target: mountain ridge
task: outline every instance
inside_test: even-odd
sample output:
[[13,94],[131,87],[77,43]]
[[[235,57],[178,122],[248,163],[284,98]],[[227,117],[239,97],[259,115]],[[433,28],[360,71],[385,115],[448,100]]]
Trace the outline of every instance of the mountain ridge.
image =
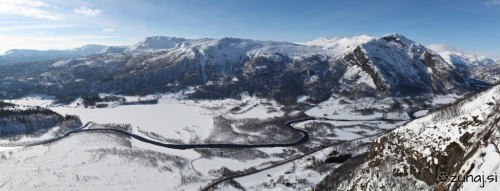
[[[345,52],[346,46],[355,46],[377,37],[372,36],[362,35],[363,36],[345,37],[340,37],[329,39],[325,37],[306,42],[301,42],[271,41],[269,40],[265,41],[246,39],[228,37],[220,39],[203,38],[197,39],[188,39],[180,37],[154,36],[144,38],[135,44],[123,46],[113,46],[95,45],[91,44],[76,48],[64,50],[50,50],[14,49],[8,51],[2,55],[0,55],[0,63],[26,62],[37,61],[43,61],[55,59],[66,59],[89,56],[92,55],[116,53],[128,53],[146,51],[158,51],[176,48],[183,48],[194,44],[195,45],[201,46],[205,43],[211,44],[230,41],[230,39],[242,42],[257,44],[261,46],[270,46],[270,50],[260,50],[253,53],[263,52],[265,53],[276,52],[280,45],[285,46],[284,49],[288,46],[297,45],[311,46],[309,48],[303,47],[305,49],[310,49],[308,50],[297,50],[298,52],[305,51],[311,51],[311,54],[318,53],[326,53],[319,49],[315,49],[315,47],[322,47],[323,49],[330,50],[331,54],[336,54]],[[324,46],[317,42],[322,40],[327,40],[331,45]],[[334,47],[331,43],[342,45],[339,47]],[[404,36],[396,33],[390,33],[395,35]],[[285,52],[284,50],[280,50],[281,52]],[[22,58],[23,56],[28,58]]]
[[[61,50],[45,50],[23,49],[13,49],[6,52],[0,56],[0,64],[7,63],[22,62],[43,61],[55,59],[67,59],[101,54],[124,53],[128,53],[148,51],[159,51],[171,49],[187,47],[195,45],[201,46],[204,43],[212,44],[230,39],[237,40],[242,42],[258,44],[261,46],[271,46],[275,52],[286,52],[283,50],[278,50],[280,45],[284,46],[291,45],[302,45],[312,48],[308,51],[314,51],[320,54],[328,53],[330,56],[347,52],[351,50],[358,45],[367,43],[378,38],[392,38],[399,39],[399,43],[403,45],[409,45],[415,42],[398,33],[390,33],[380,37],[364,35],[349,37],[340,37],[332,38],[322,37],[314,40],[302,42],[273,41],[269,40],[265,41],[227,37],[220,39],[203,38],[197,39],[190,39],[179,37],[155,36],[145,37],[135,44],[122,46],[110,46],[90,44],[71,49]],[[464,53],[445,51],[443,52],[435,51],[439,54],[450,64],[456,65],[479,66],[489,65],[496,62],[500,62],[500,60]],[[255,53],[260,52],[269,53],[274,51],[260,50]],[[318,49],[329,50],[326,52]],[[308,50],[298,50],[299,52]]]
[[[333,96],[343,96],[355,99],[361,97],[416,96],[433,94],[462,93],[470,88],[468,83],[448,64],[434,52],[400,34],[393,33],[379,37],[362,36],[349,38],[324,39],[306,43],[309,45],[286,42],[266,41],[233,38],[213,39],[187,39],[164,37],[156,37],[146,38],[132,46],[115,48],[113,54],[101,54],[89,57],[75,58],[35,63],[0,65],[5,72],[0,75],[8,83],[0,88],[0,92],[4,92],[3,96],[8,97],[25,95],[29,93],[46,93],[57,97],[86,95],[94,92],[101,92],[125,94],[151,94],[157,92],[170,92],[192,87],[199,87],[188,96],[199,99],[215,99],[236,96],[243,92],[262,97],[274,98],[286,102],[295,102],[298,96],[306,95],[315,103]],[[15,76],[25,65],[24,76]],[[15,83],[20,88],[13,89]]]

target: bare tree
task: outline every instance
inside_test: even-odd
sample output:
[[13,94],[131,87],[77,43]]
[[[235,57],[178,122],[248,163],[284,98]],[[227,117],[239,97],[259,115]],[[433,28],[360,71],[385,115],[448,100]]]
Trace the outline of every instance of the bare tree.
[[500,155],[500,151],[499,147],[500,141],[500,134],[499,129],[500,127],[497,122],[497,124],[495,124],[493,128],[495,129],[491,136],[488,140],[488,143],[491,143],[494,147],[495,151]]

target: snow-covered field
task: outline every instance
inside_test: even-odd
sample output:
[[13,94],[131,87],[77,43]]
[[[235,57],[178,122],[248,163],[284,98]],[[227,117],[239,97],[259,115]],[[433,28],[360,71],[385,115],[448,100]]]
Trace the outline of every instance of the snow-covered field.
[[[64,114],[78,115],[84,124],[90,121],[103,124],[106,123],[124,123],[133,125],[133,133],[139,133],[138,128],[146,131],[158,133],[164,137],[169,138],[187,140],[193,136],[197,136],[201,138],[206,138],[209,134],[213,126],[212,116],[205,114],[210,112],[200,107],[190,106],[179,104],[158,104],[154,105],[134,105],[120,106],[112,108],[97,108],[93,109],[61,107],[52,107],[51,109],[59,113]],[[195,131],[195,135],[189,134]]]
[[454,95],[455,94],[451,95],[437,96],[436,96],[433,101],[434,104],[446,104],[454,102],[456,99],[461,97],[463,96]]
[[418,118],[419,117],[421,117],[427,115],[427,112],[428,114],[429,110],[421,110],[419,111],[418,111],[414,113],[414,116]]
[[[103,133],[79,133],[50,144],[27,148],[0,148],[0,153],[7,157],[0,159],[0,169],[27,176],[19,179],[11,174],[0,174],[0,179],[6,180],[5,185],[24,190],[68,190],[76,188],[114,190],[140,189],[145,190],[195,190],[220,177],[217,173],[223,166],[232,171],[240,171],[254,167],[258,169],[269,166],[271,161],[280,161],[304,153],[295,147],[260,148],[256,152],[261,152],[262,156],[246,159],[237,159],[230,156],[221,157],[217,156],[205,157],[202,152],[190,149],[186,150],[170,149],[149,144],[133,139],[128,139],[123,135]],[[285,115],[281,105],[272,100],[262,99],[243,95],[241,100],[228,99],[222,100],[184,100],[181,94],[165,94],[140,97],[124,96],[128,102],[157,99],[159,104],[141,105],[115,105],[105,108],[84,108],[76,101],[66,106],[52,104],[52,97],[40,96],[31,97],[20,100],[8,100],[13,103],[46,107],[61,114],[78,115],[84,124],[91,121],[99,124],[110,123],[131,124],[133,134],[147,136],[139,130],[158,134],[168,139],[176,139],[188,144],[193,140],[202,140],[208,137],[214,128],[214,117],[221,115],[229,119],[237,120],[250,118],[267,119]],[[317,122],[333,125],[334,128],[326,130],[334,136],[316,136],[306,148],[317,148],[319,139],[326,141],[350,140],[378,133],[397,127],[405,122],[363,121],[381,118],[383,114],[378,112],[368,115],[360,115],[356,109],[373,108],[389,108],[390,100],[377,101],[366,99],[353,102],[333,98],[307,110],[306,114],[311,116],[331,119],[309,121],[293,124],[295,128],[303,129],[308,123]],[[247,189],[268,190],[289,190],[294,188],[285,186],[285,182],[296,183],[296,188],[307,189],[326,175],[312,168],[311,156],[320,161],[324,161],[333,148],[327,148],[322,151],[289,163],[249,176],[235,179]],[[272,187],[264,186],[272,181],[282,182]],[[358,153],[366,152],[368,148],[363,148],[354,151]],[[349,119],[361,121],[335,121],[335,119]],[[329,164],[328,169],[333,169],[337,165]],[[307,104],[306,98],[301,101]],[[157,158],[163,156],[170,159]],[[237,129],[232,129],[241,134]]]
[[263,182],[267,182],[273,179],[274,178],[281,176],[279,175],[284,175],[284,173],[293,167],[293,163],[287,163],[271,169],[267,170],[254,174],[245,177],[234,179],[237,181],[244,186],[244,187],[249,188],[262,184]]
[[135,148],[140,148],[158,152],[162,153],[166,153],[178,156],[181,156],[188,159],[193,160],[201,157],[202,156],[198,153],[192,150],[188,149],[189,150],[184,150],[172,149],[154,145],[133,139],[129,140]]
[[374,114],[365,115],[359,114],[356,110],[372,108],[375,109],[379,109],[390,108],[389,104],[393,102],[388,99],[382,100],[378,100],[367,98],[356,100],[355,102],[350,100],[330,98],[330,99],[321,103],[305,112],[307,115],[317,117],[325,117],[331,119],[341,119],[360,120],[375,119],[383,117],[383,113],[377,112],[372,113]]
[[[233,179],[249,190],[306,190],[316,183],[322,180],[326,174],[313,169],[314,164],[323,163],[320,168],[328,169],[328,172],[340,166],[339,164],[328,164],[323,162],[333,150],[338,150],[342,151],[343,146],[336,146],[327,148],[296,160],[267,170],[244,177]],[[357,147],[357,149],[350,151],[354,156],[368,151],[369,147]],[[358,140],[362,142],[369,142],[369,138]],[[223,187],[218,190],[227,190],[227,187]],[[289,186],[285,185],[290,182]]]
[[202,185],[203,181],[190,184],[181,184],[180,176],[194,175],[190,169],[189,160],[164,153],[154,152],[139,148],[134,148],[125,138],[112,134],[90,133],[76,134],[70,137],[51,144],[13,150],[9,153],[1,151],[0,164],[1,171],[0,176],[0,190],[121,190],[176,190],[185,189],[192,190]]
[[5,102],[8,102],[13,103],[18,105],[29,106],[35,106],[46,107],[52,104],[53,101],[55,97],[54,96],[40,95],[36,94],[38,95],[31,95],[24,98],[13,100],[5,100]]
[[210,170],[222,167],[227,167],[227,168],[235,171],[242,170],[257,166],[265,162],[274,161],[279,161],[283,159],[279,158],[274,158],[258,159],[245,161],[245,162],[233,159],[215,157],[210,159],[202,158],[193,161],[192,164],[196,171],[206,174],[208,174]]

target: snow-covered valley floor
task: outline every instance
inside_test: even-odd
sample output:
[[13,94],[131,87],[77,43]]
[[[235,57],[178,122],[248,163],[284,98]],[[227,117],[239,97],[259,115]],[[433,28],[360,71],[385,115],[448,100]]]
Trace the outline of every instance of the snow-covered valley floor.
[[[78,115],[83,124],[91,121],[97,124],[113,123],[130,124],[133,133],[146,137],[152,132],[168,140],[177,140],[184,144],[195,143],[203,143],[219,135],[220,142],[244,144],[256,140],[266,139],[273,141],[269,136],[260,133],[272,130],[277,126],[263,124],[279,119],[293,119],[302,112],[312,117],[325,117],[331,119],[351,119],[360,121],[350,121],[314,120],[293,124],[294,128],[307,130],[312,138],[306,143],[298,146],[288,147],[233,149],[194,149],[182,150],[170,149],[145,143],[117,133],[107,132],[78,133],[53,143],[30,147],[0,147],[0,168],[4,173],[0,173],[0,189],[25,190],[187,190],[196,190],[216,179],[239,171],[270,166],[273,162],[282,161],[305,153],[322,145],[327,145],[343,140],[349,140],[372,135],[397,127],[406,122],[368,121],[385,116],[379,112],[361,116],[355,109],[361,107],[389,107],[390,101],[375,102],[368,100],[347,104],[335,98],[317,105],[312,105],[307,111],[283,110],[283,106],[273,101],[251,97],[244,97],[240,100],[226,99],[227,100],[197,101],[179,99],[177,95],[156,95],[159,104],[141,105],[121,105],[105,108],[83,108],[75,103],[65,106],[51,104],[50,98],[42,96],[20,100],[10,100],[11,103],[46,107],[63,115],[67,114]],[[324,162],[334,150],[356,155],[366,152],[369,148],[370,137],[349,144],[327,148],[303,158],[250,176],[234,179],[238,183],[250,190],[285,190],[308,189],[338,165]],[[219,134],[227,129],[219,127],[222,122],[230,123],[229,134]],[[404,112],[393,114],[404,120],[409,119]],[[230,185],[222,185],[219,189],[237,189]],[[50,138],[51,134],[47,134],[38,138],[43,139]],[[256,125],[248,129],[248,123]],[[287,181],[295,186],[286,185]],[[126,99],[133,100],[133,96]]]

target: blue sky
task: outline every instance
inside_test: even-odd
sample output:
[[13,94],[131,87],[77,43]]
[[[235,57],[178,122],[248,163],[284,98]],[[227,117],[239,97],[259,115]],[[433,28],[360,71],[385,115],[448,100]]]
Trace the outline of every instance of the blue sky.
[[156,35],[190,38],[215,38],[232,37],[261,40],[271,40],[297,42],[313,40],[322,37],[350,37],[364,34],[378,36],[394,32],[402,34],[411,39],[426,46],[439,44],[442,49],[457,47],[466,52],[500,58],[500,0],[421,0],[417,1],[385,0],[352,0],[348,1],[332,0],[211,0],[75,0],[68,1],[56,0],[0,0],[0,54],[10,49],[69,49],[87,44],[124,45],[134,44],[144,37]]

